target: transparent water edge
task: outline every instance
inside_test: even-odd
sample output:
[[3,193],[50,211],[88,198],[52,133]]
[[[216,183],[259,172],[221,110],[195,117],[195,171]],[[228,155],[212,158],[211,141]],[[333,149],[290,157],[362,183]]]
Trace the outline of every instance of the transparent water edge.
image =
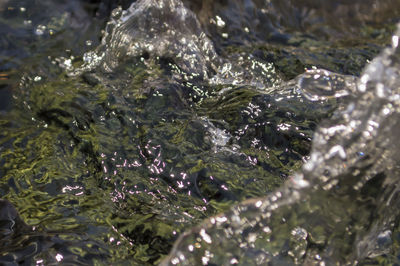
[[[9,1],[0,7],[1,21],[6,26],[2,42],[4,54],[0,78],[1,91],[8,97],[7,106],[1,109],[0,126],[0,195],[9,201],[1,201],[1,240],[0,255],[2,263],[129,264],[137,265],[179,263],[184,265],[279,264],[393,264],[398,262],[397,143],[396,136],[398,108],[398,32],[393,35],[398,1],[382,1],[372,6],[365,2],[339,3],[332,1],[313,6],[308,3],[243,1],[200,3],[194,1],[136,1],[128,9],[117,8],[112,13],[107,1],[57,3],[48,0],[48,13],[28,2]],[[336,21],[325,11],[329,7]],[[384,48],[391,40],[393,48]]]

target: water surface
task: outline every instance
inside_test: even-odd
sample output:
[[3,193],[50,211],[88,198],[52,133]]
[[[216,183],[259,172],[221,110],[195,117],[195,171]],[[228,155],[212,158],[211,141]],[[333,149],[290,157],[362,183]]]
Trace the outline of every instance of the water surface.
[[398,264],[398,175],[397,146],[399,81],[398,22],[400,6],[398,1],[248,1],[196,1],[162,0],[119,1],[120,9],[111,1],[10,1],[0,3],[1,40],[0,45],[0,176],[1,214],[1,262],[44,265],[61,262],[68,264],[126,264],[140,265],[164,263],[189,265],[272,264]]

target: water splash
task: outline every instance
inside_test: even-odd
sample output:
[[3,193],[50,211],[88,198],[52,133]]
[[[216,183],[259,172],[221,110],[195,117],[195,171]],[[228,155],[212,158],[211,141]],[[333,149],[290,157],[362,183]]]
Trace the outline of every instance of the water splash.
[[336,74],[326,70],[320,69],[312,69],[307,71],[298,77],[299,89],[306,98],[311,101],[318,101],[325,100],[329,98],[338,98],[351,95],[355,92],[356,86],[355,82],[357,77],[352,76],[348,76]]
[[[21,235],[16,231],[8,249],[0,252],[12,261],[35,259],[39,263],[93,264],[99,261],[114,263],[155,263],[166,254],[179,233],[210,216],[228,209],[232,202],[272,193],[266,198],[247,201],[193,229],[193,235],[184,234],[182,238],[190,242],[186,249],[178,244],[171,263],[208,264],[214,262],[264,264],[269,260],[278,264],[346,262],[389,252],[396,235],[390,220],[393,215],[382,202],[396,202],[396,194],[390,194],[390,170],[379,171],[378,167],[392,166],[392,153],[379,157],[390,145],[383,139],[391,128],[390,121],[373,119],[375,107],[367,109],[378,101],[368,88],[371,78],[385,72],[389,63],[384,60],[359,80],[336,72],[358,75],[360,66],[374,54],[364,47],[354,49],[363,55],[354,57],[351,43],[342,50],[326,47],[329,43],[314,40],[319,32],[332,33],[332,23],[305,36],[322,9],[299,1],[203,1],[202,11],[190,10],[179,1],[143,1],[135,2],[128,10],[116,9],[105,31],[101,45],[82,57],[67,55],[54,61],[75,77],[53,77],[44,70],[33,75],[25,74],[16,93],[16,106],[1,119],[0,191],[19,209],[24,220],[35,227]],[[371,89],[385,101],[392,85],[382,82]],[[312,134],[321,118],[330,118],[320,126],[315,143],[320,142],[309,157]],[[382,111],[388,118],[397,113],[393,98]],[[368,43],[386,43],[378,31]],[[23,248],[28,253],[18,256],[21,239],[27,240]],[[388,80],[397,76],[395,67],[384,75]],[[338,5],[337,10],[342,10],[343,5],[357,8],[358,4],[347,3]],[[293,174],[305,161],[302,174]],[[391,38],[394,46],[398,46],[398,34]],[[206,11],[212,5],[222,5],[220,9]],[[292,33],[301,21],[302,32]],[[286,179],[288,185],[273,192]],[[318,66],[303,74],[296,76],[312,66]],[[82,68],[75,68],[78,61],[83,61]],[[345,135],[349,140],[334,139]],[[393,134],[389,141],[396,143]],[[365,165],[357,165],[355,158]]]
[[[400,115],[400,51],[397,41],[400,31],[400,24],[393,38],[392,47],[386,49],[367,66],[357,84],[356,98],[348,104],[346,108],[335,113],[333,117],[321,124],[315,134],[310,158],[299,173],[295,175],[281,188],[264,198],[250,200],[235,206],[225,213],[211,218],[183,234],[176,243],[170,255],[161,265],[177,265],[212,264],[223,265],[247,263],[261,265],[268,263],[301,264],[350,264],[359,262],[368,257],[373,257],[387,252],[391,242],[390,237],[398,218],[400,193],[398,179],[399,173],[397,152],[400,148],[398,139]],[[320,85],[328,89],[327,83],[323,81]]]
[[168,58],[172,59],[180,70],[193,76],[209,77],[209,68],[214,69],[213,62],[217,57],[211,42],[202,30],[195,14],[184,6],[181,1],[171,0],[164,0],[160,1],[150,0],[141,0],[132,4],[128,10],[116,9],[112,12],[112,20],[108,22],[101,46],[97,48],[96,56],[92,53],[85,56],[86,60],[85,65],[75,74],[90,70],[100,65],[102,69],[109,72],[116,68],[127,57],[142,57],[146,58],[147,56]]
[[233,54],[226,58],[220,56],[216,52],[212,41],[208,38],[195,14],[190,10],[179,0],[164,0],[160,1],[148,0],[143,0],[133,3],[127,10],[123,10],[119,7],[112,12],[111,19],[107,24],[101,45],[94,50],[83,54],[83,65],[77,68],[65,67],[72,77],[86,72],[97,71],[113,72],[119,66],[129,59],[145,61],[149,59],[160,60],[167,64],[173,74],[174,78],[182,81],[204,80],[212,84],[250,85],[263,89],[280,84],[281,79],[272,63],[263,62],[251,55]]

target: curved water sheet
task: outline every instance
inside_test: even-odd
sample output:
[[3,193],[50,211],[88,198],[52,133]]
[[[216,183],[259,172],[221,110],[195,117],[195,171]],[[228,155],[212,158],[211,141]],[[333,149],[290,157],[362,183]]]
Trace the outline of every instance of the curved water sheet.
[[[71,66],[65,67],[71,75],[78,75],[87,72],[105,72],[112,73],[129,59],[147,61],[151,59],[155,60],[166,67],[173,75],[174,79],[193,82],[203,80],[215,85],[226,84],[241,85],[245,84],[262,88],[278,85],[281,80],[273,65],[258,59],[249,54],[234,54],[227,58],[220,57],[216,52],[213,43],[205,33],[195,14],[179,0],[141,0],[134,3],[126,10],[117,7],[112,13],[112,19],[108,23],[102,40],[102,44],[94,50],[84,54],[82,66],[75,68]],[[92,78],[107,82],[100,75],[92,75]]]
[[164,261],[163,265],[267,265],[288,265],[293,264],[316,265],[352,265],[383,254],[388,254],[390,263],[394,263],[397,258],[389,256],[399,252],[392,249],[392,234],[398,223],[400,206],[399,173],[399,159],[398,152],[400,148],[398,137],[400,130],[400,49],[399,45],[400,25],[392,40],[392,46],[386,49],[366,67],[357,83],[356,99],[350,102],[346,108],[335,113],[333,117],[320,125],[315,134],[310,158],[299,173],[292,176],[283,187],[263,198],[249,200],[233,207],[227,212],[211,218],[183,234],[176,243],[169,257]]
[[202,30],[195,14],[185,7],[181,1],[171,0],[141,0],[132,4],[129,9],[123,11],[120,7],[112,12],[112,19],[107,25],[106,31],[102,41],[102,45],[95,51],[88,53],[83,57],[86,63],[78,72],[90,70],[99,65],[106,71],[111,71],[117,67],[127,57],[138,57],[142,56],[145,58],[150,55],[154,57],[160,57],[173,59],[175,64],[183,71],[194,76],[207,77],[209,71],[208,66],[212,68],[212,63],[217,57],[211,42]]

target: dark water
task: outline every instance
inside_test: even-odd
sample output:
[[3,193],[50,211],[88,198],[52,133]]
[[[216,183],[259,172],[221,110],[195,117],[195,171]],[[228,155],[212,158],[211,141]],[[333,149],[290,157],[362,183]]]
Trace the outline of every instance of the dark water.
[[398,153],[400,78],[399,29],[395,27],[400,17],[400,1],[219,1],[141,0],[131,5],[131,1],[11,1],[0,1],[0,197],[0,262],[4,265],[28,264],[45,265],[59,263],[78,265],[108,264],[257,265],[331,265],[335,264],[388,265],[399,263],[399,170]]

